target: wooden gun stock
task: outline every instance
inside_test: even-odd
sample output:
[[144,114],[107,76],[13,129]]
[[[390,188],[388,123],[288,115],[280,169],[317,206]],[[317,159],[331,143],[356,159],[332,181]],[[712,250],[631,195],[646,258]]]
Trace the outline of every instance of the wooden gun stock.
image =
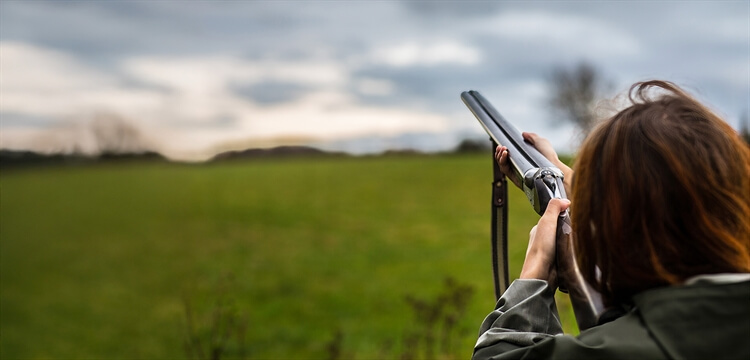
[[583,278],[577,265],[572,239],[573,236],[570,217],[567,210],[558,218],[558,223],[556,237],[556,260],[558,283],[560,291],[568,293],[572,304],[578,326],[581,331],[597,325],[601,314],[603,314],[605,309],[602,300],[601,295],[590,286]]

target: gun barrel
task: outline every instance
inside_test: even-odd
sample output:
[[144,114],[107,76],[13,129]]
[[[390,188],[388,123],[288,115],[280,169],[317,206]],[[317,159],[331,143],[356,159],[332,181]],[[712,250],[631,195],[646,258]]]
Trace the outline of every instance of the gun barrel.
[[496,143],[508,147],[511,166],[516,178],[521,181],[521,187],[537,213],[543,214],[550,199],[566,197],[563,181],[563,173],[536,149],[525,141],[522,135],[513,125],[500,115],[498,111],[478,92],[473,90],[463,92],[460,97]]
[[552,168],[555,166],[533,147],[524,140],[520,132],[508,121],[477,91],[472,90],[461,93],[461,97],[463,101],[472,112],[496,143],[508,147],[511,155],[511,161],[516,169],[521,175],[521,179],[525,173],[535,168]]
[[[466,91],[461,94],[462,99],[494,141],[509,148],[509,157],[513,170],[521,181],[522,188],[536,212],[541,215],[545,212],[547,205],[552,198],[566,198],[562,172],[532,146],[525,142],[521,134],[511,123],[504,119],[487,100],[476,91]],[[578,324],[582,330],[596,325],[600,315],[604,309],[600,295],[586,283],[577,267],[572,242],[572,229],[569,215],[566,210],[558,219],[558,227],[556,235],[556,264],[561,290],[568,289]],[[506,229],[504,225],[498,228],[503,229],[502,237],[496,231],[493,222],[493,251],[497,239],[502,238],[505,244]],[[494,268],[496,289],[501,289],[501,285],[498,268]],[[502,213],[503,220],[492,220],[504,224],[507,220],[507,215]],[[507,259],[505,260],[504,276],[507,284]],[[493,204],[493,218],[498,215],[496,206]],[[495,171],[500,172],[495,162]],[[503,211],[507,211],[507,207],[503,204]]]

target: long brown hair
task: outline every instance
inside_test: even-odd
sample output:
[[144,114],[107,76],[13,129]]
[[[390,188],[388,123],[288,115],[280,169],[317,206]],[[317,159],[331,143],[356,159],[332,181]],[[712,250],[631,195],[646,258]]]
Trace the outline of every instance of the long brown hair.
[[628,99],[633,104],[597,126],[583,143],[576,162],[573,183],[571,215],[573,220],[577,261],[584,278],[604,295],[609,304],[627,302],[635,294],[651,288],[680,283],[694,275],[733,272],[750,272],[750,148],[729,125],[677,86],[669,82],[655,80],[633,84]]

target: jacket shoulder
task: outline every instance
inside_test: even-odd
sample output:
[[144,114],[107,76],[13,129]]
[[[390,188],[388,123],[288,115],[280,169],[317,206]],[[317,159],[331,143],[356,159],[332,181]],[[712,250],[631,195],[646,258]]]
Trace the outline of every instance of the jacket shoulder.
[[706,283],[696,285],[664,288],[646,292],[635,297],[635,301],[642,314],[643,322],[658,344],[673,358],[678,359],[701,358],[750,359],[750,320],[750,281],[723,284],[719,283],[714,284]]
[[556,336],[542,341],[531,347],[519,349],[505,353],[491,359],[604,359],[666,359],[667,355],[661,350],[659,346],[650,335],[637,312],[633,311],[611,322],[584,331],[577,337],[566,335]]

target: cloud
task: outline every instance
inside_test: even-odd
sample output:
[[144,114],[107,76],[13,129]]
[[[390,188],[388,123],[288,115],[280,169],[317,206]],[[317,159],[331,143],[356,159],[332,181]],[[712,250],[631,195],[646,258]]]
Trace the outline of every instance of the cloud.
[[0,64],[3,70],[0,76],[0,111],[36,117],[53,117],[62,118],[85,112],[103,109],[114,111],[130,112],[158,106],[160,93],[152,89],[129,89],[124,87],[117,76],[88,67],[72,56],[62,52],[17,42],[0,42]]
[[195,93],[215,92],[229,82],[244,83],[257,83],[267,81],[287,82],[320,87],[336,87],[345,84],[349,76],[346,67],[333,60],[319,60],[311,59],[297,60],[253,60],[236,56],[222,55],[206,55],[202,56],[138,56],[127,58],[123,63],[125,70],[132,76],[174,89],[185,90]]
[[[297,2],[172,2],[0,2],[0,92],[3,139],[50,125],[60,119],[82,118],[97,111],[113,112],[141,124],[145,132],[157,134],[163,145],[175,154],[196,154],[213,143],[242,138],[260,142],[259,136],[278,138],[342,137],[356,132],[391,133],[399,131],[427,132],[470,128],[482,131],[458,99],[461,90],[478,89],[495,102],[512,121],[526,121],[534,130],[556,138],[567,135],[547,126],[550,115],[542,106],[545,76],[552,67],[589,59],[615,80],[618,90],[647,77],[665,78],[700,89],[705,98],[731,115],[747,107],[750,84],[748,80],[748,6],[737,2],[686,2],[677,7],[667,2],[505,2],[501,3]],[[304,130],[308,135],[276,134]]]
[[[180,158],[206,157],[212,155],[201,152],[219,142],[235,139],[257,139],[260,144],[270,138],[294,136],[321,139],[339,139],[345,137],[371,135],[391,136],[398,133],[420,131],[434,132],[447,131],[447,121],[442,115],[385,106],[365,105],[349,91],[352,87],[371,95],[386,95],[394,89],[388,80],[373,78],[354,78],[346,67],[335,61],[310,60],[290,61],[261,61],[226,56],[136,57],[124,59],[115,71],[103,72],[86,65],[69,54],[20,43],[0,43],[3,71],[1,112],[14,114],[19,119],[43,116],[60,119],[82,119],[94,113],[105,111],[129,118],[161,141],[157,147],[171,157]],[[284,83],[303,89],[297,96],[270,103],[266,99],[253,97],[253,92],[238,91],[238,85],[261,91],[268,82]],[[51,143],[58,143],[57,137],[47,136]]]
[[278,136],[282,134],[307,134],[320,138],[340,138],[367,134],[392,135],[402,132],[415,131],[445,131],[447,123],[441,115],[410,111],[404,109],[369,106],[357,103],[349,94],[337,91],[326,92],[320,91],[306,96],[291,105],[281,105],[263,109],[255,115],[267,120],[262,122],[253,122],[250,126],[253,133],[265,137]]
[[376,62],[380,62],[392,66],[398,67],[431,66],[449,64],[465,66],[470,66],[478,64],[481,60],[481,52],[476,48],[450,40],[443,40],[430,43],[424,43],[417,41],[406,42],[393,46],[389,46],[375,50],[373,56]]
[[5,70],[13,71],[2,71],[2,83],[0,83],[4,92],[33,91],[56,94],[71,90],[85,90],[113,85],[112,79],[95,71],[92,71],[78,63],[75,58],[64,53],[20,42],[1,42],[0,47],[0,63]]
[[493,33],[502,38],[538,46],[551,47],[559,54],[573,54],[577,56],[597,57],[604,55],[609,57],[616,56],[637,56],[641,50],[641,46],[638,40],[627,32],[619,29],[614,25],[595,18],[558,13],[551,13],[535,11],[509,11],[501,13],[488,22],[482,22],[482,32]]
[[750,40],[750,21],[745,17],[740,15],[724,19],[716,26],[707,27],[708,32],[713,34],[720,39],[724,39],[725,41],[732,42],[739,44],[747,44],[747,41]]
[[364,95],[379,96],[387,96],[392,94],[395,89],[395,85],[392,81],[385,79],[369,78],[365,77],[357,80],[355,86],[356,90],[360,93]]
[[313,90],[311,87],[292,82],[272,81],[247,84],[240,84],[232,85],[232,91],[244,97],[249,101],[255,102],[261,105],[270,105],[295,101],[305,94]]

